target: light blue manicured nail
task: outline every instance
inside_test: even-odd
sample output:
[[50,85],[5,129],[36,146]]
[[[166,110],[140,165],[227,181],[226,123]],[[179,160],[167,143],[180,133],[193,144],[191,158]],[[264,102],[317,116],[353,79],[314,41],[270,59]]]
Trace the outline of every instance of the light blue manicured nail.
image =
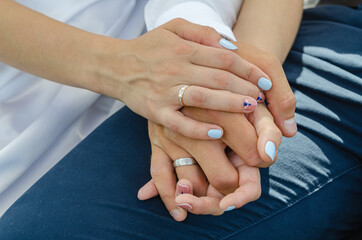
[[259,78],[258,82],[258,86],[262,89],[266,91],[270,90],[270,89],[272,86],[272,82],[269,80],[263,77]]
[[219,43],[220,45],[225,48],[230,50],[234,50],[238,49],[238,47],[234,45],[234,44],[227,40],[223,38],[219,41]]
[[227,212],[225,211],[230,211],[236,208],[234,207],[236,206],[229,206],[228,208],[223,211]]
[[276,153],[276,149],[275,145],[272,141],[268,141],[265,146],[265,152],[272,160],[273,161],[274,161],[275,153]]
[[208,136],[212,138],[219,139],[222,137],[222,131],[218,129],[212,129],[208,131]]

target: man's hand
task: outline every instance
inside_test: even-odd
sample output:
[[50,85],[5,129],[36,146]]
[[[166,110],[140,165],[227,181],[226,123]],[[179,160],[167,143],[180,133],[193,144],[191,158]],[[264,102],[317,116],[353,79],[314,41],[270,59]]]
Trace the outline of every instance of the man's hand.
[[[184,109],[185,114],[196,119],[203,119],[216,122],[225,128],[225,134],[221,141],[207,141],[191,139],[175,133],[156,124],[149,122],[149,127],[152,150],[151,169],[152,181],[145,185],[139,192],[139,198],[144,200],[154,196],[156,189],[165,204],[176,220],[181,221],[186,217],[185,212],[177,206],[174,197],[176,193],[176,176],[171,161],[184,157],[194,157],[200,164],[175,168],[178,179],[188,179],[193,187],[193,194],[198,197],[206,196],[211,197],[217,196],[209,193],[218,193],[217,197],[210,200],[214,204],[208,204],[204,208],[197,207],[197,212],[208,214],[211,209],[216,209],[216,202],[220,211],[214,212],[220,214],[228,207],[233,206],[240,207],[255,198],[258,194],[253,193],[243,198],[238,199],[240,192],[246,192],[238,189],[245,189],[244,182],[240,177],[241,171],[244,177],[247,170],[256,169],[243,163],[248,160],[253,164],[265,167],[270,165],[275,161],[277,154],[277,148],[281,141],[281,133],[274,123],[271,115],[263,104],[259,104],[257,110],[248,116],[252,124],[241,114],[229,113],[190,108]],[[242,162],[236,162],[225,153],[226,142],[235,152],[242,156],[237,158]],[[226,195],[225,200],[221,202],[220,196]],[[254,155],[257,156],[250,159],[245,159]],[[234,168],[235,162],[238,168]]]
[[234,43],[239,47],[238,54],[249,62],[254,64],[264,71],[270,78],[272,82],[271,90],[265,91],[266,98],[268,103],[268,109],[273,115],[276,124],[282,132],[285,137],[293,137],[297,132],[297,125],[294,116],[296,105],[296,99],[290,87],[281,64],[279,59],[277,57],[250,44],[241,42]]

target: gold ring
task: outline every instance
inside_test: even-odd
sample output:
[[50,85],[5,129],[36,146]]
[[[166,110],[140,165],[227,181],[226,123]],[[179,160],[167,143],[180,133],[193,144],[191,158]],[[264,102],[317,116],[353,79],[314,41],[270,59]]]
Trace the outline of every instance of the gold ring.
[[181,105],[181,106],[185,106],[183,100],[183,96],[186,90],[189,86],[190,85],[184,85],[180,90],[178,96],[179,101]]

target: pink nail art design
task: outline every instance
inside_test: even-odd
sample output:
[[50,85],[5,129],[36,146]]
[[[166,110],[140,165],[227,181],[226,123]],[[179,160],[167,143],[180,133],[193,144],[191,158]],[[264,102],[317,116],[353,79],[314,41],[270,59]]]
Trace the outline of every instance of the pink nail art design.
[[192,209],[192,206],[191,205],[186,203],[181,203],[183,204],[178,204],[176,205],[188,211]]
[[260,92],[258,97],[257,100],[259,102],[264,102],[265,98],[265,97],[264,93]]
[[180,194],[189,193],[190,191],[190,190],[189,186],[179,183],[177,183],[177,187],[176,188],[178,195]]
[[243,105],[244,109],[245,110],[249,112],[250,111],[252,111],[256,109],[257,103],[255,99],[250,98],[246,98],[244,101]]

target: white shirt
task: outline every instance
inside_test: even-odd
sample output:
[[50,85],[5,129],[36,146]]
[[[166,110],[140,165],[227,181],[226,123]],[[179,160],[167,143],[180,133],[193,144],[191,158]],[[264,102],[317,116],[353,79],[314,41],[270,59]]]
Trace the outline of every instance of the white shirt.
[[[4,64],[0,63],[0,216],[6,211],[9,206],[43,175],[102,122],[123,106],[121,102],[86,90],[62,85],[25,73]],[[96,33],[123,39],[134,39],[145,31],[145,16],[148,29],[152,29],[174,18],[180,17],[196,23],[213,27],[221,34],[230,39],[235,39],[231,29],[235,21],[241,4],[241,0],[229,0],[225,1],[215,0],[196,1],[176,0],[163,1],[159,0],[150,0],[145,10],[146,0],[65,0],[59,1],[37,0],[18,0],[19,3],[65,23]]]

